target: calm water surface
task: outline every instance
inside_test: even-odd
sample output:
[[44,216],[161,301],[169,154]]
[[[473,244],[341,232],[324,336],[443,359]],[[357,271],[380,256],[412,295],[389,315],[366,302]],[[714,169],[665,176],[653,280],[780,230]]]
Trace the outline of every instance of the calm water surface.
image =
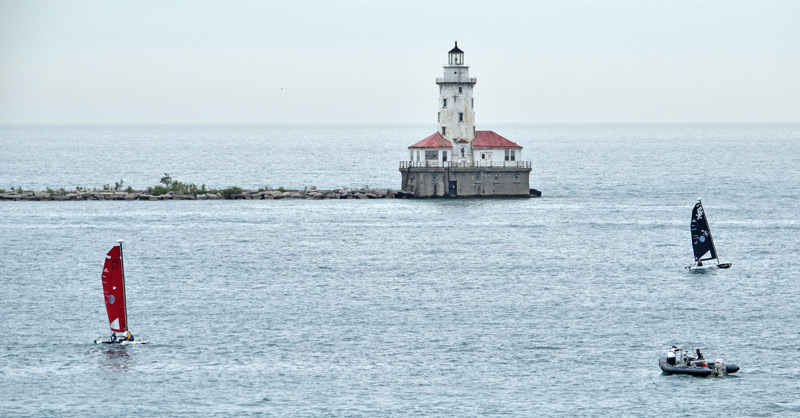
[[[104,414],[122,407],[138,415],[409,416],[539,415],[600,416],[783,416],[800,414],[800,285],[798,280],[800,129],[799,125],[487,126],[522,145],[533,166],[532,185],[548,197],[528,200],[467,200],[64,202],[0,202],[0,410],[3,416],[80,416]],[[121,179],[137,188],[156,184],[165,171],[180,180],[216,186],[399,187],[398,161],[406,155],[406,147],[430,133],[427,126],[369,127],[122,127],[0,127],[0,187],[98,187]],[[91,340],[108,335],[100,278],[104,255],[117,239],[124,237],[128,303],[132,330],[147,346],[109,347],[92,345]],[[661,375],[657,360],[671,344],[700,347],[706,355],[736,362],[743,370],[728,377],[703,379]],[[691,206],[702,195],[720,255],[734,264],[730,270],[691,275],[682,268],[690,263],[689,220]]]

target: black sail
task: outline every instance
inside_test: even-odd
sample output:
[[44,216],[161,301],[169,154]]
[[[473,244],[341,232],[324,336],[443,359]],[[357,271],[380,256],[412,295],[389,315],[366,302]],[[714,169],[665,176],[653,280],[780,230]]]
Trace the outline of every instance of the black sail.
[[[701,202],[699,200],[692,210],[691,225],[692,243],[695,259],[716,259],[717,257],[709,227],[706,215]],[[702,258],[705,254],[710,253],[710,257]]]

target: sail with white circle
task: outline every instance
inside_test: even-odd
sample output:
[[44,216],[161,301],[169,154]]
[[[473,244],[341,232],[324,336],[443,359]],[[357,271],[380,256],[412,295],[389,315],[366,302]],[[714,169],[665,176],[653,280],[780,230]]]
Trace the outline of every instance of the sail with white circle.
[[122,242],[118,245],[113,247],[107,254],[101,278],[103,287],[105,303],[110,327],[112,331],[121,333],[128,331],[124,278],[124,271],[122,253]]

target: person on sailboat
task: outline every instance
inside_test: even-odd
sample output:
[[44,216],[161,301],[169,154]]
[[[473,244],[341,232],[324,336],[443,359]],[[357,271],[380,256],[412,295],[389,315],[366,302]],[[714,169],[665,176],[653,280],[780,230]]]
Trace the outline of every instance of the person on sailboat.
[[698,259],[696,259],[696,264],[698,267],[703,266],[702,259],[701,261],[698,257]]
[[673,345],[667,354],[667,363],[670,365],[675,365],[676,361],[676,353],[677,347]]
[[130,341],[130,342],[134,341],[134,338],[132,334],[128,331],[126,331],[124,338],[125,341]]
[[112,332],[110,339],[111,342],[113,343],[117,341],[117,337],[115,332]]

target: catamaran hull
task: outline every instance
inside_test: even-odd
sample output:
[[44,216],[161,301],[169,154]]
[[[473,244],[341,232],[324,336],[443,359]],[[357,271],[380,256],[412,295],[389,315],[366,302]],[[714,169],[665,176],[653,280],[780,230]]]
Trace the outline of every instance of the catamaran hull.
[[689,266],[685,268],[689,270],[692,271],[700,271],[720,269],[727,269],[731,267],[731,263],[720,263],[722,264],[714,265],[693,266]]
[[[700,377],[705,377],[715,374],[714,366],[714,362],[707,362],[708,367],[679,366],[675,365],[668,365],[666,357],[659,359],[659,365],[663,372],[669,374],[679,374],[690,375]],[[729,374],[739,371],[739,367],[732,363],[728,364],[726,362],[726,373]]]
[[148,343],[144,341],[112,341],[114,342],[107,340],[95,340],[95,344],[106,344],[127,345],[133,345],[135,344],[144,345]]

